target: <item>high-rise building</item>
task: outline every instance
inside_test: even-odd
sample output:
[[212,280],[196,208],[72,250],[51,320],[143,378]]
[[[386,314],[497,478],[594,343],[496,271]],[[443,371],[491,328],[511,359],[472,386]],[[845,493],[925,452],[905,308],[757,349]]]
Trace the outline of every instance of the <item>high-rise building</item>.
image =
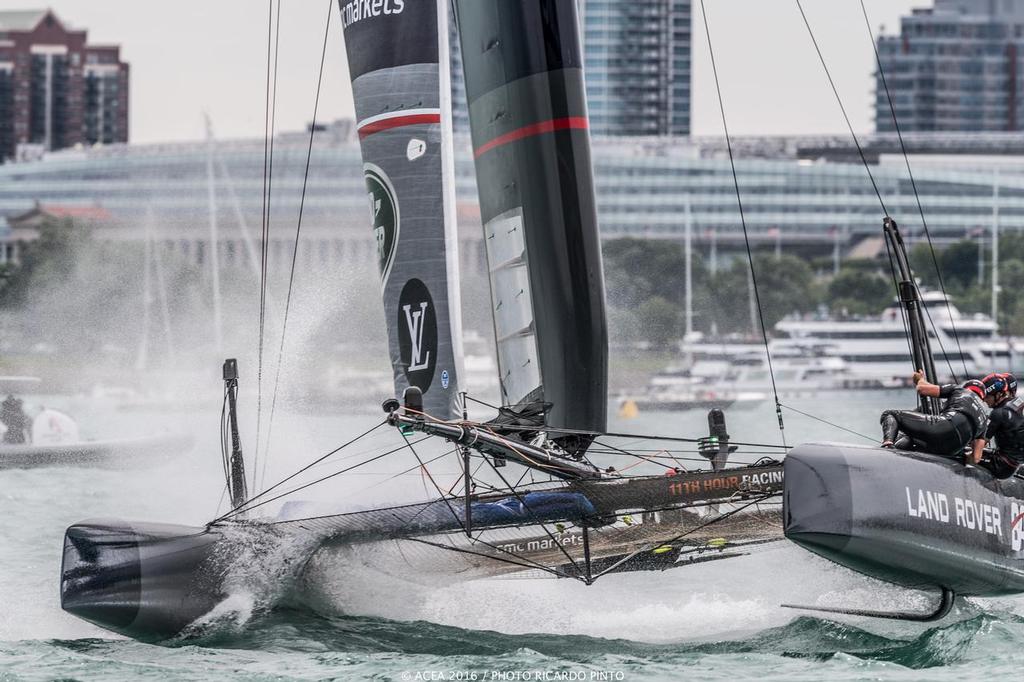
[[15,157],[20,150],[52,150],[82,144],[126,142],[128,138],[128,98],[129,66],[120,60],[119,45],[87,45],[86,30],[70,30],[49,10],[23,11],[0,11],[0,161]]
[[904,131],[1018,131],[1024,123],[1024,3],[1019,0],[936,0],[933,8],[915,9],[911,15],[902,18],[899,36],[880,36],[877,41],[883,73],[876,73],[876,93],[875,116],[877,132],[893,132],[895,128],[887,95],[881,79],[884,72],[900,129]]
[[601,135],[690,135],[691,61],[691,0],[579,0],[581,18],[586,89],[592,132]]
[[[591,130],[598,135],[690,135],[691,41],[691,0],[577,0],[581,22],[586,88]],[[453,124],[456,132],[470,132],[458,32],[452,19],[450,29]]]

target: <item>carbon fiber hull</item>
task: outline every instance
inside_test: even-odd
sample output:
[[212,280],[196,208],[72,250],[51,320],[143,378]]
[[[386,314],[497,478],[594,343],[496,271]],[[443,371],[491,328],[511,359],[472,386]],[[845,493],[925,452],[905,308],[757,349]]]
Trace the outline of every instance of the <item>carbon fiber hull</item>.
[[[583,493],[591,500],[599,515],[590,521],[548,518],[544,522],[475,527],[473,540],[466,537],[454,509],[462,508],[459,498],[323,517],[274,522],[268,521],[224,522],[204,528],[116,521],[89,521],[69,527],[65,536],[60,597],[64,610],[103,627],[143,641],[158,641],[198,629],[195,625],[235,591],[251,591],[256,584],[278,595],[286,593],[289,580],[300,580],[311,558],[335,574],[360,566],[384,575],[421,577],[442,576],[446,582],[514,574],[586,579],[605,571],[659,570],[743,554],[748,546],[783,538],[777,509],[783,465],[777,464],[617,481],[581,482],[558,488]],[[700,511],[713,504],[722,504],[721,513]]]
[[785,536],[797,544],[832,561],[872,577],[913,588],[945,587],[965,596],[996,596],[1024,592],[1024,536],[1020,530],[1024,511],[1024,479],[997,480],[986,470],[932,455],[839,444],[806,444],[791,450],[785,461],[783,515]]

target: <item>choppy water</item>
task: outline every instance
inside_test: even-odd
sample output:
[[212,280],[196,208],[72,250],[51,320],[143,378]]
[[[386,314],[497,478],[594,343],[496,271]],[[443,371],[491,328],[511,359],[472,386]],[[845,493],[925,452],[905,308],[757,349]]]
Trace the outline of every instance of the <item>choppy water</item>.
[[[117,637],[65,614],[59,609],[58,576],[62,533],[67,525],[93,516],[200,524],[214,516],[223,490],[216,441],[218,414],[119,412],[112,406],[79,400],[49,400],[77,416],[87,435],[142,434],[157,428],[192,431],[198,438],[196,449],[175,459],[112,471],[74,467],[0,472],[0,679],[154,679],[609,680],[762,678],[769,679],[1017,679],[1024,660],[1024,599],[973,600],[962,604],[944,621],[928,626],[856,618],[824,619],[778,607],[783,602],[842,604],[888,608],[920,606],[925,598],[873,583],[789,545],[749,557],[661,573],[609,576],[593,586],[555,580],[494,580],[434,585],[360,580],[358,589],[343,575],[320,576],[321,585],[309,585],[302,604],[248,612],[199,638],[152,646]],[[378,416],[313,417],[284,413],[278,419],[268,482],[376,422]],[[427,491],[419,474],[384,480],[410,466],[400,460],[306,491],[318,499],[364,503],[423,498]],[[874,436],[880,406],[895,399],[894,394],[861,394],[837,399],[794,401],[793,406]],[[621,431],[696,435],[707,429],[702,413],[682,415],[653,414],[612,426]],[[731,433],[736,440],[779,442],[771,406],[729,414]],[[791,443],[811,439],[849,440],[857,437],[786,411],[787,438]],[[353,454],[370,453],[395,435],[382,432]],[[317,470],[329,474],[331,463]]]

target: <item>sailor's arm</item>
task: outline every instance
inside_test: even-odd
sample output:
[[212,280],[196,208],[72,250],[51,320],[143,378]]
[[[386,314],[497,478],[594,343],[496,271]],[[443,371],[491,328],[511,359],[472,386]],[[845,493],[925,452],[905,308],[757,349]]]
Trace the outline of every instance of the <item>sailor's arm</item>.
[[978,465],[983,457],[983,451],[988,441],[983,438],[980,438],[973,441],[972,451],[968,459],[968,463]]
[[912,380],[915,385],[918,394],[927,397],[933,397],[938,398],[943,388],[931,383],[924,379],[924,374],[923,370],[919,369],[912,375]]

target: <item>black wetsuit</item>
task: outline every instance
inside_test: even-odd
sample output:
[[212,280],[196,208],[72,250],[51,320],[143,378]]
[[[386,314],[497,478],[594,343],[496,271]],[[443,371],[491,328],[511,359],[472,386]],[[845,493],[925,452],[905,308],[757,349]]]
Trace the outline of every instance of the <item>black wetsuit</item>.
[[[946,400],[939,415],[930,415],[908,410],[889,410],[882,413],[881,420],[885,440],[895,442],[896,446],[905,449],[910,448],[953,457],[961,455],[965,447],[985,435],[988,423],[984,404],[976,394],[959,386],[951,384],[940,387],[939,397]],[[898,433],[903,433],[910,441],[897,442]]]
[[985,463],[998,478],[1010,477],[1024,461],[1024,397],[1015,397],[992,410],[986,434],[986,440],[995,440],[995,452],[990,455]]
[[0,420],[6,428],[3,438],[3,444],[22,444],[27,441],[26,434],[28,426],[28,420],[22,408],[21,401],[9,396],[0,406]]

